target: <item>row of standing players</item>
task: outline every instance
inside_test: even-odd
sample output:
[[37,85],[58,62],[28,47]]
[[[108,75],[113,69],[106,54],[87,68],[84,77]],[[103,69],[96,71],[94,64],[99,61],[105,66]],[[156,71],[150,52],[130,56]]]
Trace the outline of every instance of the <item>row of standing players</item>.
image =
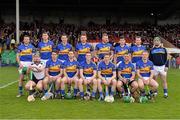
[[[67,35],[61,35],[62,43],[58,45],[56,51],[58,51],[58,58],[64,63],[58,67],[62,68],[65,72],[63,78],[61,78],[62,72],[57,71],[57,66],[55,60],[53,63],[53,59],[48,60],[52,54],[57,52],[52,52],[53,47],[53,43],[48,40],[48,34],[44,33],[42,34],[43,41],[39,43],[39,48],[41,59],[42,61],[46,62],[46,76],[47,76],[44,80],[43,89],[47,92],[47,85],[51,79],[57,79],[57,77],[52,77],[53,75],[57,76],[58,75],[61,79],[58,84],[57,88],[57,93],[61,93],[62,97],[65,93],[64,88],[64,84],[70,81],[75,83],[74,90],[74,94],[76,95],[79,88],[80,93],[80,97],[84,95],[83,90],[83,84],[93,83],[93,88],[92,97],[94,97],[97,90],[97,88],[100,95],[100,99],[103,99],[102,88],[102,84],[107,85],[112,85],[111,90],[110,96],[112,97],[117,87],[119,91],[123,93],[122,84],[129,84],[131,87],[131,94],[139,88],[143,97],[144,93],[144,84],[150,85],[152,94],[157,92],[158,83],[153,79],[154,76],[161,75],[163,79],[164,95],[167,98],[167,85],[166,78],[165,65],[167,61],[167,53],[165,48],[161,47],[161,43],[160,38],[156,37],[154,40],[154,48],[150,52],[150,56],[149,58],[149,53],[145,51],[145,48],[141,44],[141,38],[136,36],[136,45],[130,48],[126,45],[124,37],[120,37],[120,45],[112,49],[112,45],[108,43],[108,35],[103,33],[102,39],[102,43],[97,44],[94,53],[91,46],[91,45],[86,42],[88,36],[84,35],[81,35],[81,43],[77,44],[76,48],[76,52],[75,56],[77,56],[77,61],[75,60],[74,53],[68,52],[72,50],[72,46],[67,43]],[[32,59],[32,54],[30,54],[30,50],[33,54],[33,47],[29,43],[29,37],[25,35],[24,39],[24,43],[18,47],[18,53],[17,60],[19,63],[20,68],[26,65],[28,66],[27,62],[31,63]],[[96,78],[96,74],[93,73],[96,69],[95,65],[90,61],[89,65],[87,59],[88,55],[92,58],[92,54],[86,54],[92,52],[95,57],[101,59],[97,67],[98,79]],[[19,93],[18,97],[22,95],[22,81],[23,75],[21,75],[19,85]],[[119,77],[118,82],[116,79],[116,67],[111,61],[112,59],[115,64],[121,63],[117,66],[118,72],[117,77]],[[78,76],[77,67],[79,66],[80,72],[80,76]],[[135,81],[135,72],[138,76],[138,81]],[[71,57],[71,53],[73,57],[73,61],[70,61]],[[134,64],[136,67],[136,72],[135,71]],[[80,65],[77,65],[79,61]],[[54,72],[58,72],[55,75]],[[62,88],[60,91],[58,88]],[[131,53],[132,55],[132,61],[131,58]],[[47,57],[48,59],[43,59]]]

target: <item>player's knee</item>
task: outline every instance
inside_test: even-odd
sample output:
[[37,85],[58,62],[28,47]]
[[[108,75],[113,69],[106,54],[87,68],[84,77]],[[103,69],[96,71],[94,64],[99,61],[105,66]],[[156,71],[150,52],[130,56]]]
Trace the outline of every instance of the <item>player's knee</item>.
[[37,84],[37,86],[36,86],[38,90],[42,91],[43,89],[43,85],[41,84]]
[[97,81],[98,83],[97,79],[94,79],[93,81],[93,85],[97,85]]
[[97,82],[99,84],[101,84],[101,79],[98,79]]
[[83,81],[82,79],[79,79],[78,84],[81,85],[82,85]]
[[30,85],[28,84],[26,84],[25,87],[26,90],[29,90],[30,89]]
[[138,84],[135,80],[132,84],[132,86],[134,89],[138,89]]

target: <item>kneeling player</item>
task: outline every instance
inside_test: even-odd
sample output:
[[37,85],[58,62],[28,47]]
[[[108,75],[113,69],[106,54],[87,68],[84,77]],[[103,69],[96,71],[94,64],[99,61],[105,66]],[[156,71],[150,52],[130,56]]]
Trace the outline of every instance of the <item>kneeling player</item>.
[[74,84],[74,97],[78,96],[77,95],[78,89],[78,67],[79,63],[75,60],[74,56],[74,52],[72,51],[70,51],[68,55],[69,57],[69,59],[68,60],[64,62],[63,66],[64,70],[64,76],[61,82],[61,97],[64,98],[65,94],[65,84],[68,84],[68,92],[70,95],[71,89],[71,84],[75,83]]
[[[28,69],[28,73],[30,74],[30,81],[27,82],[25,86],[26,90],[30,91],[29,92],[29,96],[34,94],[35,90],[35,86],[39,92],[40,93],[42,92],[43,88],[42,80],[45,78],[45,64],[44,66],[43,62],[41,62],[39,54],[35,54],[33,57],[33,61],[31,65],[30,65]],[[34,96],[31,96],[34,98],[28,101],[30,101],[34,99],[35,101]]]
[[142,54],[142,60],[138,61],[136,65],[137,70],[137,74],[139,78],[138,80],[138,84],[140,89],[141,95],[141,97],[143,97],[147,94],[145,94],[145,90],[144,86],[147,86],[147,89],[149,85],[151,88],[151,90],[149,92],[150,96],[154,94],[152,93],[157,90],[158,86],[158,84],[153,78],[153,64],[149,59],[148,61],[149,53],[146,51],[145,50]]
[[93,84],[93,88],[92,97],[94,100],[97,89],[97,81],[96,77],[97,69],[95,63],[94,64],[91,60],[92,56],[91,53],[86,53],[86,61],[82,62],[80,65],[80,77],[81,77],[78,82],[78,84],[80,92],[81,99],[83,99],[84,94],[83,89],[83,83],[86,86],[90,84]]
[[[110,57],[107,53],[104,57],[103,61],[100,62],[98,66],[98,88],[100,95],[100,96],[99,100],[103,100],[104,98],[102,91],[102,85],[103,83],[106,87],[106,98],[114,99],[114,97],[113,97],[116,87],[116,72],[115,65],[111,62],[110,61]],[[109,95],[108,87],[111,87],[110,97]]]
[[[135,80],[135,70],[134,66],[131,62],[131,54],[129,53],[130,54],[125,54],[124,57],[124,61],[119,64],[118,69],[118,73],[119,79],[117,83],[117,88],[122,94],[123,96],[124,92],[124,89],[121,87],[125,86],[124,87],[126,91],[126,96],[131,96],[131,92],[133,94],[137,89],[138,88],[138,84]],[[128,89],[129,85],[131,87],[131,91],[128,91],[129,87]]]
[[[56,83],[55,84],[55,88],[56,90],[55,97],[59,97],[60,95],[60,85],[62,74],[63,74],[62,63],[61,61],[57,59],[57,55],[56,51],[53,51],[51,57],[52,58],[48,60],[46,64],[46,77],[43,81],[43,82],[45,93],[47,93],[48,86],[51,82],[51,86],[53,86],[52,84]],[[51,87],[50,87],[51,89],[53,88]]]

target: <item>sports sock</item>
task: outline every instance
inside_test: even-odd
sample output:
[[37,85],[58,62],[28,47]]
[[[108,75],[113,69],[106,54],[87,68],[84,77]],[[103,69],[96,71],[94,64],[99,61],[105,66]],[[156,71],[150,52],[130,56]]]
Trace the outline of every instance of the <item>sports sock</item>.
[[84,96],[84,92],[80,92],[80,96],[83,97]]
[[23,87],[21,86],[20,85],[18,91],[19,89],[19,94],[22,94],[23,93],[22,89],[23,91]]
[[95,97],[96,93],[97,92],[92,92],[92,97]]
[[61,90],[61,95],[64,96],[65,94],[65,90]]

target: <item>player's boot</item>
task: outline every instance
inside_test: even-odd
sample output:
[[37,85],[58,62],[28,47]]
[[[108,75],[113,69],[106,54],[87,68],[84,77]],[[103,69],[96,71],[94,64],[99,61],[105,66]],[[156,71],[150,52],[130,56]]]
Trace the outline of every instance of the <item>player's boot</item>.
[[164,93],[164,98],[168,98],[168,93]]

